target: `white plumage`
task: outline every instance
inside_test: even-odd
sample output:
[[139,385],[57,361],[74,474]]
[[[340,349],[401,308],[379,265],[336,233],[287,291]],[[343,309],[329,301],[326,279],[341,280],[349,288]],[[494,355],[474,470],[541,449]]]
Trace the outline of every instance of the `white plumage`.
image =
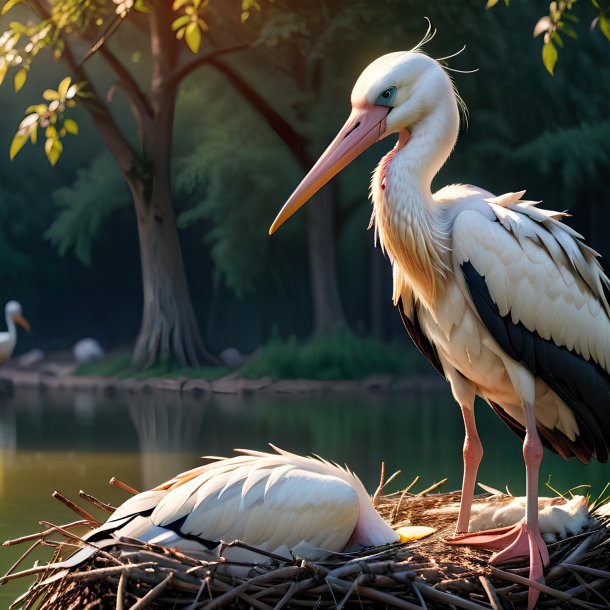
[[[111,533],[117,537],[130,537],[202,554],[209,559],[218,558],[222,548],[219,542],[241,541],[262,550],[289,558],[291,553],[309,559],[316,559],[328,554],[354,548],[381,545],[397,541],[401,538],[378,514],[360,480],[348,470],[318,458],[299,456],[274,447],[276,454],[247,450],[238,450],[242,455],[225,459],[221,458],[178,476],[155,488],[132,497],[119,507],[106,523],[88,536],[90,542],[106,538]],[[223,558],[236,561],[265,561],[266,557],[237,547],[224,549]]]
[[16,323],[20,325],[29,332],[30,329],[28,321],[23,317],[21,305],[16,300],[8,301],[5,307],[5,318],[8,330],[5,332],[0,332],[0,365],[9,360],[15,348],[17,337]]
[[[481,188],[456,184],[431,193],[431,181],[453,149],[459,129],[458,96],[445,69],[436,61],[416,50],[383,55],[368,66],[358,79],[351,94],[352,112],[343,128],[285,204],[269,230],[273,232],[331,178],[372,144],[391,134],[398,134],[397,144],[378,164],[370,184],[376,237],[393,265],[394,301],[413,340],[438,371],[445,376],[462,411],[465,427],[463,487],[456,533],[468,532],[473,492],[483,450],[475,427],[474,396],[481,396],[524,441],[523,452],[526,467],[527,503],[525,522],[507,531],[457,537],[459,542],[484,545],[499,551],[491,560],[499,562],[530,556],[530,578],[541,579],[549,558],[538,524],[537,504],[539,468],[542,457],[542,442],[566,458],[607,460],[610,442],[610,282],[599,265],[596,253],[582,242],[582,237],[560,221],[565,214],[542,209],[533,202],[522,200],[523,192],[495,196]],[[530,588],[528,607],[533,609],[539,592]]]

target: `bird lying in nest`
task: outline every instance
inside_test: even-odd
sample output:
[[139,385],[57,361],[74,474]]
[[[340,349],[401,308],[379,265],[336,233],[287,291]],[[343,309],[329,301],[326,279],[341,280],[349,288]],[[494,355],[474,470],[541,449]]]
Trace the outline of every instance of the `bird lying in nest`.
[[[270,555],[278,555],[289,560],[292,555],[311,560],[320,559],[332,553],[351,551],[420,538],[433,532],[431,527],[410,527],[394,530],[376,511],[366,490],[356,475],[347,469],[318,457],[303,457],[272,446],[275,453],[236,449],[240,455],[230,458],[209,458],[215,461],[178,475],[153,489],[135,495],[119,506],[107,522],[84,537],[86,541],[103,547],[119,538],[133,538],[182,550],[210,560],[224,559],[235,562],[268,562]],[[69,565],[77,565],[96,550],[88,546],[69,560]],[[238,546],[226,546],[222,541],[230,542],[236,540],[261,550],[263,554]]]
[[[593,523],[593,518],[590,513],[586,498],[581,495],[575,495],[568,499],[559,496],[553,497],[542,497],[538,499],[540,532],[547,543],[554,542],[580,533]],[[526,498],[512,496],[486,486],[480,485],[491,495],[473,504],[470,525],[472,532],[490,531],[500,528],[505,528],[520,522],[524,517],[526,509]],[[450,515],[459,513],[459,502],[454,502],[444,506],[430,510],[429,515],[440,514]]]

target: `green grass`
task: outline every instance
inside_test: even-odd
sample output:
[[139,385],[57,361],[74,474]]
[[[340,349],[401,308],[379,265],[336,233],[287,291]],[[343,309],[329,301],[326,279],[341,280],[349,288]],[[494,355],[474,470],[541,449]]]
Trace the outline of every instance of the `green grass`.
[[251,378],[270,376],[275,379],[303,378],[321,380],[359,379],[374,374],[386,374],[397,375],[406,374],[413,371],[417,357],[413,352],[369,338],[359,337],[350,333],[342,332],[313,338],[303,343],[298,342],[293,336],[286,341],[272,338],[263,348],[260,357],[255,361],[245,365],[240,372],[243,376]]
[[83,364],[78,367],[73,374],[82,376],[87,375],[123,378],[145,379],[152,377],[167,377],[172,378],[183,377],[212,380],[222,377],[229,373],[229,369],[222,367],[212,367],[184,368],[168,362],[164,363],[158,363],[144,370],[135,369],[131,365],[131,355],[127,353],[110,356],[101,361]]
[[[263,347],[258,358],[246,364],[239,370],[239,374],[248,378],[271,377],[275,379],[297,379],[334,380],[359,379],[376,374],[405,375],[416,371],[421,360],[414,351],[381,342],[370,338],[360,337],[348,332],[342,332],[312,338],[304,342],[298,342],[294,336],[285,341],[274,337]],[[158,363],[145,370],[134,369],[130,362],[130,354],[123,353],[107,357],[103,361],[83,364],[75,371],[75,375],[87,375],[142,379],[153,377],[183,377],[212,380],[225,376],[231,370],[220,367],[183,368],[171,363]]]

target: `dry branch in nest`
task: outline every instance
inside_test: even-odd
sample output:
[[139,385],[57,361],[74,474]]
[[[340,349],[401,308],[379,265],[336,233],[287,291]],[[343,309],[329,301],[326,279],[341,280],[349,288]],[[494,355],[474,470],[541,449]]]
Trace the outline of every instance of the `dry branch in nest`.
[[[588,531],[548,546],[552,563],[545,575],[545,585],[527,580],[528,568],[524,564],[497,568],[489,566],[489,551],[447,545],[443,541],[453,533],[455,516],[449,512],[438,513],[435,509],[448,506],[459,501],[459,493],[431,494],[438,484],[416,495],[406,491],[382,496],[383,480],[376,496],[376,506],[383,516],[394,525],[426,524],[437,528],[436,534],[424,540],[404,545],[396,544],[352,554],[335,555],[323,561],[313,562],[261,553],[268,556],[270,563],[264,565],[242,564],[242,577],[227,573],[228,562],[211,562],[167,548],[128,539],[117,540],[99,550],[85,562],[74,567],[56,568],[38,566],[17,572],[18,568],[35,548],[46,546],[53,548],[53,563],[69,556],[74,549],[89,545],[74,533],[75,528],[96,527],[99,523],[90,513],[58,494],[58,498],[73,509],[82,519],[59,527],[44,522],[44,531],[9,543],[33,541],[33,545],[0,581],[35,575],[36,581],[10,608],[49,610],[75,610],[108,609],[115,610],[224,608],[229,607],[269,610],[283,608],[402,608],[408,610],[446,608],[480,609],[489,608],[496,610],[524,606],[527,599],[527,586],[534,586],[542,590],[537,608],[610,608],[610,529],[600,521],[592,520]],[[112,507],[81,492],[81,497],[105,512],[113,511]]]

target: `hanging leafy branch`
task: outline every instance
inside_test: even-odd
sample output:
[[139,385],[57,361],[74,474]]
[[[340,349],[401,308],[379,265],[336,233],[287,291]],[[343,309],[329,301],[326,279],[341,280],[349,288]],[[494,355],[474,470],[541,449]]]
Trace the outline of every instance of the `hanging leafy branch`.
[[[38,13],[38,22],[12,20],[5,31],[0,34],[0,86],[11,69],[13,72],[13,86],[16,93],[23,88],[35,57],[44,50],[51,50],[55,60],[65,58],[67,41],[70,36],[76,36],[88,42],[96,41],[80,63],[75,62],[70,52],[67,60],[74,74],[77,67],[77,80],[87,80],[82,64],[98,50],[115,73],[137,111],[149,109],[150,105],[131,76],[105,44],[114,31],[133,13],[150,13],[146,0],[55,0],[46,4],[38,1],[14,0],[0,0],[0,14],[5,15],[21,3]],[[63,150],[62,139],[66,134],[78,134],[78,126],[74,120],[64,116],[67,109],[74,107],[78,98],[84,96],[85,82],[74,83],[68,76],[60,84],[57,90],[47,89],[42,96],[48,102],[30,106],[13,139],[10,150],[10,159],[14,158],[28,140],[36,145],[39,127],[45,130],[45,154],[52,166],[56,164]],[[205,16],[211,0],[173,0],[171,9],[176,16],[170,26],[178,40],[183,40],[193,54],[199,54],[204,34],[209,29]],[[252,12],[262,10],[258,0],[239,0],[242,22],[246,21]],[[205,56],[195,59],[197,66],[205,62]]]
[[38,129],[44,129],[45,137],[45,153],[49,162],[52,166],[56,164],[63,149],[62,139],[67,135],[77,135],[79,130],[78,124],[74,119],[65,117],[65,110],[76,105],[75,97],[86,95],[82,90],[86,83],[72,83],[71,77],[65,77],[60,83],[57,90],[47,88],[42,95],[48,104],[42,103],[30,106],[26,111],[26,116],[22,121],[12,141],[10,149],[10,159],[13,159],[29,139],[32,144],[36,144],[37,140]]
[[[579,36],[573,26],[581,21],[572,11],[577,0],[557,0],[549,3],[549,13],[538,20],[533,31],[534,38],[543,34],[542,61],[548,72],[553,76],[558,56],[558,48],[563,48],[564,44],[563,35],[576,40]],[[602,34],[610,41],[610,0],[591,0],[591,3],[598,13],[591,23],[592,30],[598,27]],[[500,0],[488,0],[486,4],[487,10],[498,4]],[[509,6],[511,0],[504,0],[504,5]]]

